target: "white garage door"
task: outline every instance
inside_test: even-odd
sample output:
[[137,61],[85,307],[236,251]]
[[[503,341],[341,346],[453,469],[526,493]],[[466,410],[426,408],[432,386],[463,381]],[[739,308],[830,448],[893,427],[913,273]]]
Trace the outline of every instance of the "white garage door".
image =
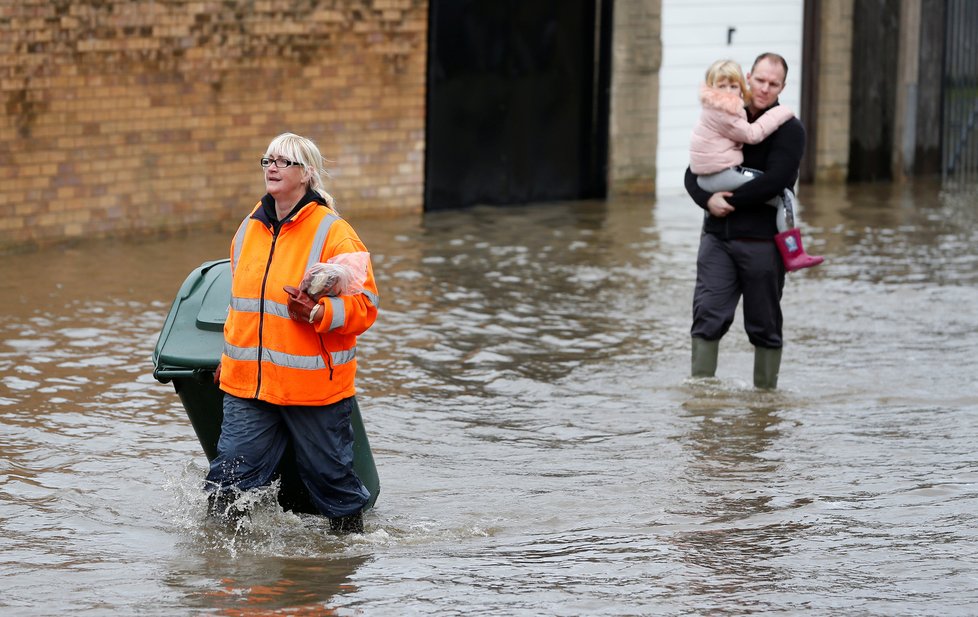
[[735,2],[719,0],[662,0],[662,26],[663,60],[660,72],[660,84],[658,150],[656,154],[657,176],[657,192],[660,197],[686,193],[683,187],[683,176],[688,163],[689,135],[699,115],[698,92],[708,66],[717,59],[730,58],[740,63],[746,74],[757,54],[770,51],[784,55],[789,67],[787,85],[779,101],[799,114],[803,23],[803,0],[746,0]]

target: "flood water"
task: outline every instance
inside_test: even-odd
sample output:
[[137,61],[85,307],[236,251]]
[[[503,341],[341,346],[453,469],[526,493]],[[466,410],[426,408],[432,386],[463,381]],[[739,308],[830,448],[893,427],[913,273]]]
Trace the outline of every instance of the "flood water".
[[151,357],[161,325],[181,282],[201,262],[225,257],[232,230],[198,232],[164,240],[112,241],[3,257],[0,274],[0,609],[3,615],[802,615],[974,615],[978,601],[978,308],[978,191],[920,184],[801,187],[803,230],[809,252],[827,256],[824,266],[788,275],[784,298],[786,344],[779,391],[759,392],[751,387],[752,353],[739,318],[722,344],[717,380],[690,380],[688,334],[700,211],[683,197],[477,209],[379,221],[351,219],[372,252],[382,300],[379,322],[360,341],[359,399],[383,486],[362,536],[336,538],[321,518],[284,512],[268,499],[239,528],[208,521],[200,486],[207,462],[172,386],[155,382]]

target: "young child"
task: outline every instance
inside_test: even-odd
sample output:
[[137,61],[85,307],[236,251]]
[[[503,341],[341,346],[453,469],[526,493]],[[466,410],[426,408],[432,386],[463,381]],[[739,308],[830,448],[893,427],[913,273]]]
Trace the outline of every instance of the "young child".
[[[765,139],[794,115],[786,106],[774,106],[752,123],[748,122],[745,107],[750,97],[740,65],[731,60],[718,60],[709,67],[700,94],[702,112],[698,124],[694,127],[690,148],[690,169],[698,178],[698,184],[704,190],[712,192],[731,191],[764,173],[740,167],[743,162],[742,143],[757,144]],[[786,188],[781,196],[773,198],[769,203],[778,208],[777,219],[778,233],[775,239],[787,270],[792,271],[817,265],[824,261],[824,257],[808,255],[804,250],[794,219],[794,194]]]

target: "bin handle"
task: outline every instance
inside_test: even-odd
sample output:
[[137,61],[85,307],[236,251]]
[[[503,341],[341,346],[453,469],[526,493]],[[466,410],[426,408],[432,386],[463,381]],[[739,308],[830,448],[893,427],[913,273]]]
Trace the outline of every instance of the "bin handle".
[[196,368],[192,369],[184,368],[165,368],[156,368],[153,373],[154,378],[164,384],[173,379],[187,379],[191,378],[203,383],[208,380],[212,380],[215,369],[211,368]]

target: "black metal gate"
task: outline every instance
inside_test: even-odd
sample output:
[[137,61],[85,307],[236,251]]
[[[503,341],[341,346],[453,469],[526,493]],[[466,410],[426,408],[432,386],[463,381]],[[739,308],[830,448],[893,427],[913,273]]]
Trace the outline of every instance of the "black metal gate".
[[943,178],[970,182],[978,180],[978,3],[973,0],[948,0],[946,16],[946,31],[944,69],[943,148]]
[[608,98],[611,0],[433,0],[429,3],[429,32],[425,172],[425,210],[465,207],[476,204],[509,204],[605,196],[606,190]]

